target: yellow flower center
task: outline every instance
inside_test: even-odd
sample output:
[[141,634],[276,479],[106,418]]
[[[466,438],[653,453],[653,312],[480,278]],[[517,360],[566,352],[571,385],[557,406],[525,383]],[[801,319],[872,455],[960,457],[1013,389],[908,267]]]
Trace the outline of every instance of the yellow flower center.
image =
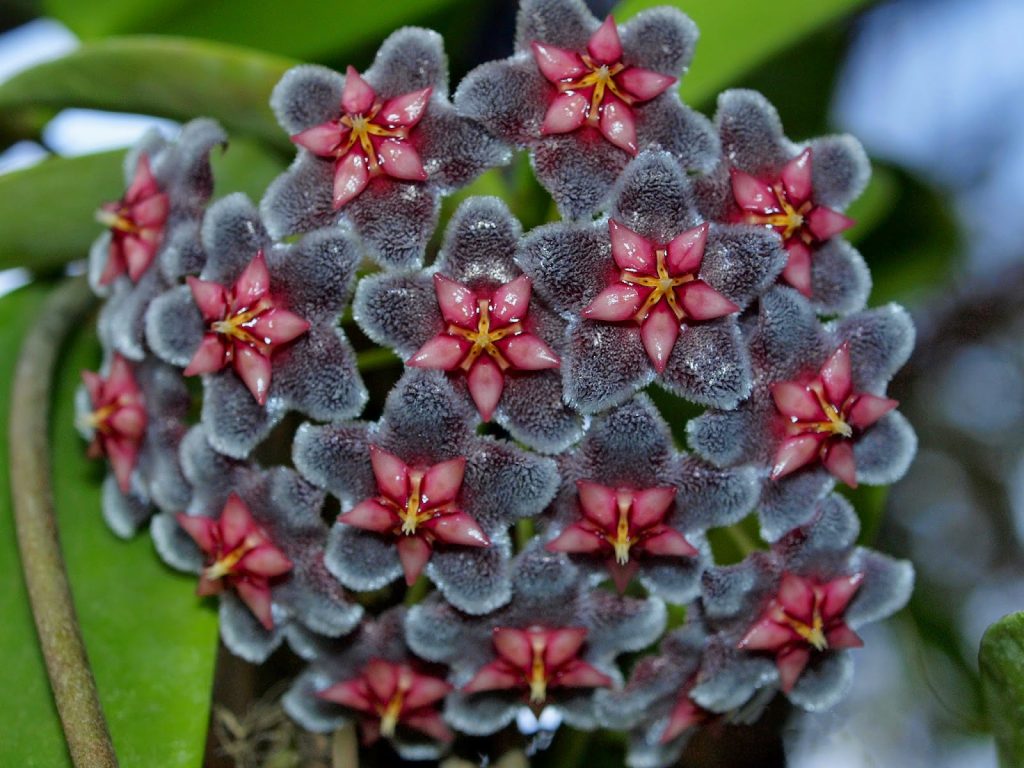
[[780,228],[783,239],[788,241],[798,230],[802,240],[809,245],[813,240],[813,236],[803,228],[805,223],[805,217],[813,207],[812,201],[808,200],[798,208],[791,205],[781,183],[777,183],[773,187],[778,203],[782,209],[781,213],[767,214],[746,213],[747,222]]
[[485,352],[494,360],[502,371],[507,370],[511,365],[494,343],[509,336],[521,333],[523,329],[520,323],[515,322],[501,328],[492,330],[490,326],[489,310],[489,301],[481,298],[478,302],[479,312],[476,330],[469,330],[450,323],[446,331],[451,335],[461,337],[471,342],[473,346],[459,366],[466,372],[471,368],[481,354]]
[[336,153],[339,158],[344,157],[358,142],[369,163],[369,172],[374,175],[380,173],[381,158],[377,153],[370,138],[374,136],[404,140],[408,138],[408,129],[404,126],[390,128],[371,122],[383,106],[379,103],[375,103],[368,114],[344,115],[338,121],[350,130],[347,143],[340,145]]
[[673,276],[669,274],[666,264],[667,254],[666,249],[657,249],[655,253],[656,257],[656,276],[640,275],[625,269],[621,274],[621,281],[653,289],[648,297],[635,314],[634,318],[638,323],[642,323],[657,303],[664,299],[678,320],[682,321],[687,316],[684,310],[679,304],[675,291],[679,287],[696,279],[691,272],[681,276]]
[[578,79],[562,83],[558,86],[560,91],[574,91],[586,88],[593,87],[588,115],[588,122],[592,125],[596,125],[600,117],[600,110],[607,92],[611,92],[629,106],[635,101],[631,96],[620,89],[614,78],[626,68],[621,62],[611,65],[597,65],[587,54],[581,54],[581,59],[590,71]]

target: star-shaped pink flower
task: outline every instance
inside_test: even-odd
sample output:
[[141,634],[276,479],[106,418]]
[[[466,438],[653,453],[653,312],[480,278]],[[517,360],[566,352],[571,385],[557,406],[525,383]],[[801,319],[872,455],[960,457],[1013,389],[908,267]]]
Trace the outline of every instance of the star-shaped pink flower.
[[817,460],[834,476],[852,488],[857,486],[853,441],[856,433],[872,425],[898,405],[897,401],[871,394],[853,392],[849,348],[845,342],[829,358],[818,373],[808,381],[788,381],[772,384],[771,391],[776,407],[783,418],[785,437],[776,451],[771,474],[772,479],[781,478]]
[[339,516],[339,521],[365,530],[396,537],[398,553],[407,584],[412,586],[430,558],[435,541],[453,545],[477,547],[489,547],[490,541],[475,520],[459,509],[457,502],[464,477],[465,457],[459,457],[425,468],[411,467],[396,456],[375,446],[370,446],[371,463],[380,495],[360,502],[351,510]]
[[236,493],[231,493],[219,518],[215,520],[206,516],[179,514],[175,517],[179,524],[194,540],[206,557],[206,565],[201,572],[197,592],[201,596],[216,594],[228,588],[233,589],[265,628],[269,630],[274,626],[271,609],[271,582],[291,571],[293,564],[285,554],[276,546],[267,533],[255,520],[245,502]]
[[127,273],[132,282],[137,282],[150,266],[162,241],[170,207],[169,197],[162,190],[152,172],[148,155],[140,154],[134,178],[120,201],[104,204],[96,214],[97,220],[111,229],[111,237],[108,260],[99,279],[100,285],[107,285],[120,275]]
[[433,89],[429,87],[397,96],[385,102],[381,101],[373,89],[350,65],[346,74],[339,117],[307,129],[291,137],[292,141],[318,156],[335,159],[333,205],[337,210],[358,196],[373,177],[385,174],[396,179],[408,181],[426,181],[427,175],[419,154],[409,134],[426,112]]
[[639,552],[652,556],[691,557],[700,554],[678,531],[665,525],[664,519],[675,502],[675,488],[659,487],[640,490],[607,487],[588,480],[579,480],[577,484],[579,504],[584,519],[569,526],[545,546],[549,551],[607,555],[609,570],[619,591],[624,592],[639,565],[633,555]]
[[229,289],[219,284],[189,276],[187,280],[195,302],[207,324],[207,331],[184,372],[186,376],[218,371],[230,364],[261,406],[266,403],[272,374],[272,356],[277,348],[306,333],[310,326],[309,322],[288,310],[270,294],[270,276],[261,250]]
[[681,233],[666,245],[656,244],[614,220],[609,220],[613,260],[621,271],[618,279],[602,291],[583,311],[584,318],[608,322],[635,322],[641,326],[641,338],[650,360],[659,373],[664,371],[680,331],[681,323],[715,319],[738,311],[739,307],[698,277],[703,258],[709,226],[705,223]]
[[847,607],[859,588],[864,578],[862,572],[823,583],[791,573],[784,573],[778,592],[771,600],[761,616],[740,641],[738,647],[743,650],[766,651],[775,654],[783,691],[789,693],[810,660],[812,652],[859,647],[863,645],[861,638],[848,626],[843,617]]
[[737,168],[730,169],[733,196],[741,211],[735,218],[739,221],[768,226],[780,234],[788,255],[788,262],[782,273],[783,280],[806,296],[811,297],[811,267],[813,250],[821,243],[853,226],[855,221],[831,208],[815,203],[813,195],[812,149],[808,148],[784,165],[777,179],[770,180],[759,179]]
[[504,389],[505,377],[509,371],[533,371],[559,367],[559,357],[539,338],[526,330],[524,323],[528,312],[531,290],[530,279],[524,274],[487,295],[435,273],[434,282],[438,303],[447,328],[422,346],[408,361],[409,366],[466,372],[469,391],[482,418],[487,421],[491,418]]
[[676,82],[676,78],[641,68],[628,66],[622,62],[623,50],[613,17],[609,15],[589,40],[586,53],[567,50],[535,41],[531,45],[535,60],[542,75],[557,87],[557,92],[546,113],[541,129],[543,135],[570,133],[586,126],[597,129],[608,141],[632,155],[638,152],[635,116],[631,106],[654,99]]
[[454,736],[436,707],[452,688],[442,679],[416,672],[411,666],[378,659],[371,659],[356,678],[337,683],[316,694],[321,698],[360,712],[359,724],[363,743],[370,746],[381,737],[394,738],[397,728],[403,727],[422,733],[440,742],[451,742]]
[[119,487],[124,494],[129,492],[131,485],[131,475],[137,463],[148,420],[142,395],[128,362],[118,354],[114,354],[107,379],[92,371],[82,371],[82,376],[93,410],[84,417],[86,426],[93,431],[93,438],[88,450],[91,458],[107,456]]
[[549,689],[558,687],[575,688],[609,687],[612,683],[612,679],[578,657],[586,638],[587,629],[580,627],[550,629],[538,626],[523,629],[497,627],[493,631],[493,642],[499,658],[482,667],[462,689],[465,693],[522,688],[528,692],[530,706],[536,711],[541,710],[548,699]]
[[716,715],[697,704],[689,695],[696,682],[695,676],[679,691],[675,704],[669,716],[668,722],[660,738],[660,743],[666,744],[674,740],[688,730],[702,725],[713,719]]

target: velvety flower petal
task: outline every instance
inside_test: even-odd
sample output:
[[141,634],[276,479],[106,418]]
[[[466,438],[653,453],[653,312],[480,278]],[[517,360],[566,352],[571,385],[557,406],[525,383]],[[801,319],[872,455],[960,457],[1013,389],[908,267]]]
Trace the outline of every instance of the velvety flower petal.
[[735,322],[730,318],[700,324],[684,326],[676,343],[660,381],[669,391],[696,402],[717,407],[732,408],[751,391],[750,366]]
[[622,402],[653,379],[655,375],[639,338],[639,329],[632,327],[620,327],[589,321],[570,324],[570,345],[562,365],[565,399],[569,404],[585,413],[593,413]]
[[582,50],[599,24],[581,0],[525,0],[519,4],[519,13],[517,18],[516,37],[517,48],[524,49],[534,41],[541,41],[547,44],[571,50]]
[[515,259],[525,273],[531,277],[534,291],[543,298],[546,303],[557,311],[575,313],[584,309],[606,286],[605,274],[613,268],[610,242],[606,228],[589,225],[576,225],[559,223],[538,227],[527,234],[522,240]]

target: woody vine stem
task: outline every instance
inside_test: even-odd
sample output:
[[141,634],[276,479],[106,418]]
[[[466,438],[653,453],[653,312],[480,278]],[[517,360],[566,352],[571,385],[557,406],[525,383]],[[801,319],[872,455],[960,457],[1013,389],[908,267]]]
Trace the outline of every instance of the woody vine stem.
[[118,764],[85,650],[60,549],[50,481],[49,413],[56,362],[65,339],[96,303],[84,278],[77,278],[58,287],[46,301],[21,350],[14,379],[9,436],[11,484],[19,554],[41,648],[70,753],[76,767],[111,768]]

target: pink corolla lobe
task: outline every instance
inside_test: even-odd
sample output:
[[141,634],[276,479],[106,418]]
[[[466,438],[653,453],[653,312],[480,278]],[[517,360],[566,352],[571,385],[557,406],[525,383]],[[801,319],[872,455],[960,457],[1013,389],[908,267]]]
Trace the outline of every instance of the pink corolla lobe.
[[587,688],[610,687],[613,679],[578,657],[586,640],[587,630],[582,627],[550,628],[531,626],[525,629],[497,627],[493,630],[493,642],[498,658],[482,667],[462,689],[465,693],[526,688],[530,707],[539,711],[548,700],[550,688]]
[[849,345],[845,341],[830,356],[817,374],[808,381],[785,381],[772,384],[771,392],[776,408],[783,418],[786,436],[776,450],[772,463],[771,478],[779,479],[817,460],[835,477],[852,488],[857,486],[853,441],[859,432],[874,424],[898,405],[896,400],[867,393],[853,392]]
[[430,558],[435,542],[456,546],[487,547],[491,542],[475,520],[459,508],[458,499],[462,486],[466,461],[464,457],[458,457],[426,467],[411,467],[395,455],[371,445],[369,449],[373,472],[380,495],[362,501],[349,511],[339,516],[339,522],[377,533],[396,537],[396,546],[407,584],[411,586],[417,579]]
[[268,534],[255,520],[249,508],[237,493],[231,492],[218,519],[203,516],[180,513],[176,516],[178,523],[196,543],[205,556],[206,564],[200,574],[197,594],[205,596],[219,593],[227,589],[234,589],[240,598],[268,631],[274,628],[271,606],[271,582],[289,573],[293,567],[291,560],[277,547]]
[[674,77],[623,63],[623,50],[614,18],[610,14],[589,39],[586,52],[574,52],[536,41],[530,43],[533,55],[541,74],[558,89],[546,113],[541,128],[542,135],[562,134],[575,131],[586,126],[597,129],[611,143],[635,157],[638,151],[636,120],[632,106],[655,98],[678,81]]
[[117,353],[112,358],[109,374],[105,379],[97,372],[82,371],[82,377],[93,409],[82,417],[85,426],[91,430],[93,435],[88,454],[95,459],[105,455],[109,460],[120,490],[127,494],[131,486],[131,475],[138,461],[140,448],[145,435],[148,418],[142,394],[129,363]]
[[333,204],[335,211],[355,198],[364,190],[371,179],[382,174],[404,181],[425,181],[428,176],[410,134],[427,110],[432,92],[432,86],[396,96],[384,102],[351,65],[346,74],[339,117],[314,126],[292,136],[292,141],[320,157],[335,159]]
[[494,290],[489,296],[482,290],[473,290],[440,274],[434,274],[434,285],[439,307],[447,326],[445,330],[425,343],[408,361],[409,366],[464,372],[467,378],[467,386],[479,413],[484,420],[490,420],[503,392],[507,373],[511,371],[535,371],[559,367],[561,361],[545,342],[528,330],[524,324],[528,311],[531,292],[530,278],[522,275]]
[[139,157],[134,176],[121,200],[104,204],[96,213],[97,220],[110,228],[111,236],[107,261],[99,279],[100,285],[108,285],[121,275],[126,273],[132,282],[137,282],[151,265],[164,238],[164,231],[170,210],[170,200],[159,184],[152,171],[149,156],[143,152]]
[[609,570],[620,593],[625,591],[638,566],[636,558],[637,553],[666,557],[695,557],[700,552],[679,532],[665,524],[664,519],[675,503],[676,490],[671,487],[657,487],[638,490],[627,488],[611,488],[589,480],[580,480],[576,483],[582,520],[571,524],[546,546],[549,551],[601,555],[607,555]]
[[206,324],[206,329],[199,346],[183,373],[188,376],[219,371],[230,364],[260,405],[265,404],[271,382],[273,353],[281,346],[309,331],[309,322],[290,311],[270,292],[270,277],[263,253],[259,251],[230,289],[217,283],[188,276],[187,282],[195,302]]
[[861,638],[850,628],[843,618],[847,607],[865,578],[861,572],[842,576],[824,583],[793,573],[784,573],[777,593],[770,601],[762,614],[741,639],[738,647],[743,650],[768,652],[774,654],[783,692],[789,693],[810,661],[812,653],[859,647],[863,645]]
[[740,210],[733,218],[738,221],[764,225],[779,233],[788,255],[788,261],[780,277],[807,297],[812,296],[812,254],[821,243],[849,229],[855,222],[844,214],[815,202],[813,184],[813,151],[808,147],[784,165],[776,178],[769,180],[760,179],[735,167],[729,170],[733,197]]
[[587,319],[609,322],[635,322],[640,325],[642,344],[658,374],[664,371],[680,332],[680,325],[723,317],[739,311],[739,307],[698,277],[703,260],[709,227],[707,223],[688,229],[664,245],[652,242],[613,219],[609,223],[613,259],[620,272],[616,279],[585,307],[582,314]]
[[336,683],[316,693],[318,697],[356,711],[360,716],[358,721],[363,743],[370,746],[381,738],[394,738],[397,728],[406,728],[426,735],[439,742],[451,742],[455,735],[446,724],[437,708],[452,687],[442,679],[417,672],[411,665],[373,658],[364,665],[357,677]]

